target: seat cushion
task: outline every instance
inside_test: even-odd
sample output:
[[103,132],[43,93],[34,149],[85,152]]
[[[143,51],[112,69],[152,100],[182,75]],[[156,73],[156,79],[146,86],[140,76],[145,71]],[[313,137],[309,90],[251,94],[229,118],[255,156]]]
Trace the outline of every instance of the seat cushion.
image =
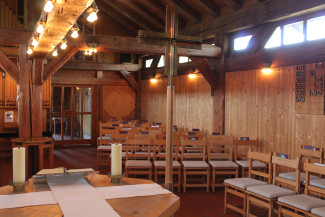
[[182,163],[185,168],[208,168],[209,166],[206,162],[202,161],[183,161]]
[[278,201],[306,211],[310,211],[311,209],[321,207],[325,207],[325,200],[323,200],[310,196],[303,194],[299,194],[301,195],[296,195],[280,197],[279,196]]
[[[286,173],[281,173],[280,172],[279,177],[287,179],[292,181],[296,181],[296,172],[290,172]],[[300,173],[300,181],[303,182],[305,181],[305,173]],[[321,178],[313,175],[310,175],[310,179],[312,180],[313,179],[319,179]]]
[[209,162],[212,167],[219,168],[238,168],[239,166],[235,163],[231,161],[209,161]]
[[102,146],[98,146],[97,149],[98,150],[105,150],[106,151],[111,150],[111,146],[109,145],[100,145]]
[[315,214],[322,217],[325,217],[325,207],[322,207],[318,208],[313,208],[311,211],[311,213]]
[[127,160],[125,164],[126,167],[152,167],[152,165],[150,161],[144,160]]
[[319,177],[315,179],[311,179],[310,181],[310,185],[311,185],[321,188],[325,189],[325,179],[323,178],[319,178]]
[[284,188],[269,184],[267,185],[253,186],[247,187],[247,191],[251,192],[264,197],[271,199],[280,197],[284,196],[295,195],[295,192]]
[[230,185],[232,185],[242,189],[245,189],[251,186],[267,185],[267,183],[262,181],[250,178],[234,178],[232,179],[228,179],[224,180],[224,182]]
[[[236,163],[242,167],[247,168],[249,168],[249,161],[243,160],[237,160]],[[253,167],[266,167],[266,164],[259,161],[253,161],[252,164]]]
[[[154,166],[157,167],[166,167],[166,161],[154,161]],[[173,161],[173,167],[179,167],[182,165],[177,161]]]

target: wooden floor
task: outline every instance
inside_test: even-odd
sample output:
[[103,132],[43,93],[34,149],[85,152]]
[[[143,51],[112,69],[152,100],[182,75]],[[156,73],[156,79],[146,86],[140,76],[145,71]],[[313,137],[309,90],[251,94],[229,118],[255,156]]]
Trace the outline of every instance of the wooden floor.
[[[192,188],[188,189],[186,193],[174,193],[181,197],[181,207],[179,211],[173,217],[208,217],[241,216],[235,213],[226,215],[223,212],[223,206],[224,192],[223,188],[218,188],[215,193],[207,193],[204,188]],[[96,161],[96,148],[88,145],[68,146],[64,147],[56,148],[54,152],[54,161],[55,167],[64,167],[68,169],[77,168],[92,168],[97,170]],[[6,185],[12,177],[12,158],[7,161],[2,159],[0,163],[0,175],[1,186]],[[101,174],[107,174],[108,170],[102,168],[100,171]],[[45,168],[47,165],[45,162]]]

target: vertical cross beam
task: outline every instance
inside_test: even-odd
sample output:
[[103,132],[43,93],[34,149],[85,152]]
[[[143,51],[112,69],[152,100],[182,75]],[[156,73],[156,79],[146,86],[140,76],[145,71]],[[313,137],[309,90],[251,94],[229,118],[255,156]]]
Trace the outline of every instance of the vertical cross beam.
[[167,111],[166,120],[166,157],[165,186],[168,190],[173,191],[173,114],[174,94],[173,77],[176,73],[177,67],[177,60],[176,39],[178,35],[177,9],[174,4],[168,4],[166,8],[166,31],[168,34],[169,42],[166,48],[165,61],[165,72],[168,77],[167,96],[167,106],[166,113]]

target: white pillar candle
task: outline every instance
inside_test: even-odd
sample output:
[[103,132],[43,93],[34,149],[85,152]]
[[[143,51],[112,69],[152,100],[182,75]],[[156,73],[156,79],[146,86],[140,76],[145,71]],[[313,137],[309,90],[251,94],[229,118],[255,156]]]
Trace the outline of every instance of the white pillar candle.
[[25,148],[21,147],[17,147],[19,148],[13,148],[13,183],[25,182]]
[[122,173],[122,144],[112,144],[111,155],[111,174],[114,175],[121,175]]

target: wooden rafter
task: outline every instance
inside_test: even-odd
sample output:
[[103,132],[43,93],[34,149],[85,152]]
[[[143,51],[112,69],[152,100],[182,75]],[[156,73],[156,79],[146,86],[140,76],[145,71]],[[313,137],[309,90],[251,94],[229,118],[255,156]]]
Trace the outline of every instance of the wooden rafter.
[[44,71],[43,82],[44,82],[48,79],[58,70],[79,50],[80,49],[76,48],[72,48],[63,53],[59,56],[48,63],[45,67]]
[[93,70],[112,71],[119,71],[123,70],[128,71],[138,71],[139,69],[139,65],[137,64],[113,64],[97,63],[75,62],[71,61],[66,63],[62,66],[62,69],[70,69],[89,70]]
[[17,65],[15,65],[0,49],[0,66],[5,72],[9,74],[10,77],[18,83],[19,83],[19,74]]
[[0,27],[0,44],[9,45],[15,45],[26,44],[26,43],[31,36],[32,34],[32,32],[16,30],[8,29],[1,29]]
[[138,83],[135,79],[131,74],[131,73],[127,71],[121,70],[120,73],[122,76],[129,84],[133,89],[136,92],[138,92],[139,87]]
[[195,66],[200,72],[203,76],[214,89],[217,89],[218,85],[218,78],[216,74],[212,69],[209,64],[207,59],[206,58],[194,57],[189,58],[191,59]]
[[200,34],[203,36],[213,34],[217,32],[230,32],[251,27],[260,24],[268,22],[276,21],[298,16],[316,11],[325,9],[325,4],[323,0],[311,0],[307,1],[295,0],[275,0],[271,1],[267,1],[255,4],[248,6],[229,14],[205,21],[199,24],[189,26],[183,33],[184,34],[198,35]]
[[65,78],[67,77],[61,78],[63,77],[55,77],[55,76],[51,78],[51,83],[56,84],[71,84],[71,83],[80,85],[84,84],[91,85],[110,85],[127,86],[128,84],[124,79],[120,78],[119,79],[113,78],[97,78],[81,77]]
[[183,2],[182,2],[179,0],[163,0],[166,2],[164,3],[172,2],[176,4],[179,9],[179,14],[184,17],[188,20],[189,20],[195,23],[199,23],[201,20],[201,15],[189,6]]
[[218,5],[217,6],[213,0],[199,0],[201,1],[197,1],[201,6],[204,10],[213,16],[215,16],[215,17],[220,15],[220,7]]
[[242,6],[243,3],[242,0],[223,0],[223,2],[224,2],[229,6],[235,10],[239,10]]

